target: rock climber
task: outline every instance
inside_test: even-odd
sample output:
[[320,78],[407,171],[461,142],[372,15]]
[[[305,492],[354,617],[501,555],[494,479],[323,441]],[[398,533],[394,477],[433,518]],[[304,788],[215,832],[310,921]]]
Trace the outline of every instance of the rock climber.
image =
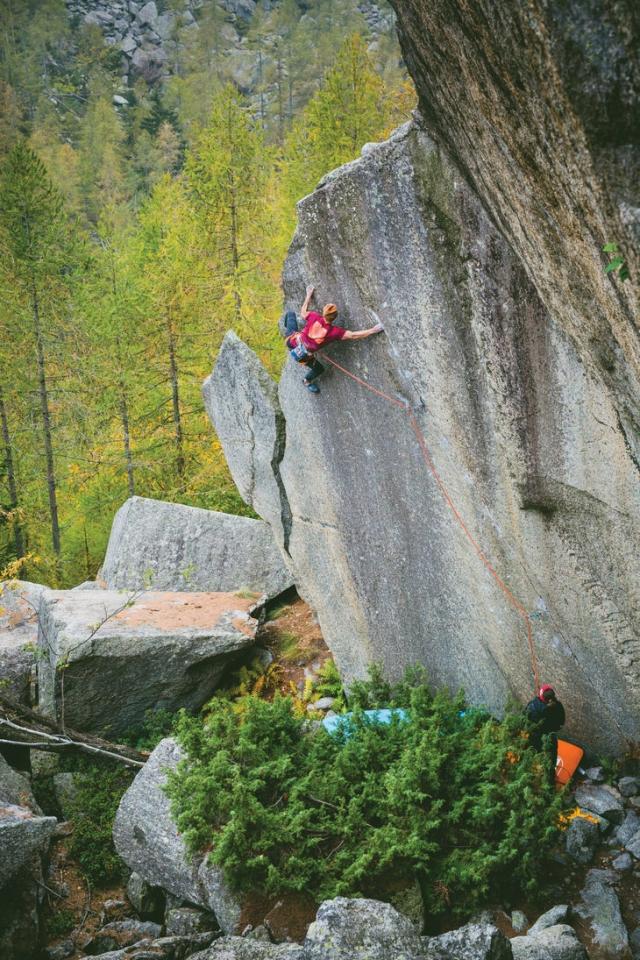
[[557,759],[558,743],[557,733],[565,722],[565,711],[563,705],[557,698],[554,688],[550,684],[546,684],[541,687],[537,696],[528,703],[525,709],[525,714],[531,726],[529,742],[536,750],[542,751],[545,747],[544,738],[547,738],[551,768],[551,780],[554,780]]
[[314,286],[307,286],[306,296],[300,312],[304,325],[303,330],[298,330],[297,314],[292,310],[285,313],[284,320],[286,343],[291,356],[295,361],[308,367],[303,381],[310,392],[317,394],[321,391],[315,382],[327,369],[316,359],[315,354],[323,347],[334,341],[364,339],[383,331],[383,325],[378,322],[374,326],[362,331],[350,331],[335,325],[338,312],[336,305],[331,303],[325,305],[321,314],[309,310],[309,306],[314,293]]

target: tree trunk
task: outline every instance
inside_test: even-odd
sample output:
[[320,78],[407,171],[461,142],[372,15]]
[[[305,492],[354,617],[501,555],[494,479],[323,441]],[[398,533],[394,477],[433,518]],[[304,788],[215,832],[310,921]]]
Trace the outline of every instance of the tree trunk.
[[32,283],[32,304],[37,357],[39,391],[44,440],[48,490],[53,548],[59,561],[61,551],[60,532],[57,501],[56,484],[52,438],[44,349],[40,320],[38,295],[35,283]]
[[178,372],[174,331],[170,315],[168,312],[166,326],[169,352],[170,372],[175,443],[176,447],[176,468],[179,476],[184,480],[185,466],[181,417],[179,399]]
[[127,399],[126,393],[122,379],[120,382],[120,396],[119,400],[125,458],[126,462],[128,493],[131,498],[135,495],[134,469],[130,442],[129,419]]
[[266,127],[266,116],[264,91],[263,74],[263,63],[262,50],[259,48],[258,55],[258,79],[260,94],[260,107],[261,129],[264,131]]
[[239,264],[238,235],[237,210],[235,186],[232,186],[231,195],[231,244],[233,275],[233,293],[235,309],[235,322],[239,323],[241,316],[241,299],[239,291],[237,287],[237,280]]
[[0,386],[0,421],[4,448],[10,508],[12,512],[12,524],[16,558],[21,558],[24,554],[24,540],[21,525],[17,514],[18,504],[17,487],[15,475],[12,444],[7,415],[2,389]]
[[284,142],[284,111],[283,88],[282,61],[280,54],[278,54],[277,65],[277,81],[278,103],[278,122],[279,144],[281,147]]

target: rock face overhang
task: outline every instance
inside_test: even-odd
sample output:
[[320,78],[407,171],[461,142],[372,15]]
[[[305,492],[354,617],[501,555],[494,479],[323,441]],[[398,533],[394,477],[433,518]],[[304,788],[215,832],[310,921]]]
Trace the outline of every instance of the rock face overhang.
[[[426,128],[475,191],[528,274],[550,313],[577,345],[583,362],[610,388],[623,433],[640,467],[640,328],[638,321],[640,266],[640,60],[638,53],[640,18],[637,0],[419,0],[390,0],[397,13],[398,33],[406,62],[415,83]],[[623,283],[604,274],[603,244],[615,242],[626,259],[631,279]]]
[[[426,437],[435,465],[470,531],[518,599],[533,616],[541,680],[554,683],[567,709],[571,733],[597,746],[619,751],[640,733],[638,608],[640,499],[637,468],[609,386],[541,300],[522,265],[465,182],[417,122],[401,128],[387,143],[366,148],[363,158],[331,174],[299,207],[299,224],[283,275],[287,307],[300,305],[306,281],[317,285],[319,302],[336,301],[347,327],[369,326],[366,309],[375,309],[385,323],[385,337],[331,347],[326,353],[375,387],[409,402]],[[207,387],[208,407],[242,494],[273,527],[290,558],[299,590],[316,610],[326,639],[346,679],[362,675],[372,660],[396,677],[409,664],[424,663],[434,683],[464,688],[471,699],[500,712],[509,695],[525,702],[534,687],[523,623],[470,546],[425,465],[404,410],[373,395],[336,370],[329,370],[318,398],[303,390],[300,370],[288,360],[277,393],[251,350],[229,333]]]

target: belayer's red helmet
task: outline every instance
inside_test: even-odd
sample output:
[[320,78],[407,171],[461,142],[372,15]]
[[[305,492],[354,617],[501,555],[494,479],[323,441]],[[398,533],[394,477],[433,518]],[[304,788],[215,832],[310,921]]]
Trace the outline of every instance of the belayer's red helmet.
[[548,700],[555,699],[555,691],[553,687],[549,684],[545,684],[540,687],[539,693],[539,699],[544,702]]

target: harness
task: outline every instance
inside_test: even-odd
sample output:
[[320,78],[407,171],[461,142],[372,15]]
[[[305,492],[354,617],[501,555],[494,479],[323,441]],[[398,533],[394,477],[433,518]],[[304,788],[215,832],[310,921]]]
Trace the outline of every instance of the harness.
[[307,364],[313,361],[314,357],[314,352],[308,350],[302,340],[301,332],[291,334],[286,340],[286,344],[292,358],[299,363]]

